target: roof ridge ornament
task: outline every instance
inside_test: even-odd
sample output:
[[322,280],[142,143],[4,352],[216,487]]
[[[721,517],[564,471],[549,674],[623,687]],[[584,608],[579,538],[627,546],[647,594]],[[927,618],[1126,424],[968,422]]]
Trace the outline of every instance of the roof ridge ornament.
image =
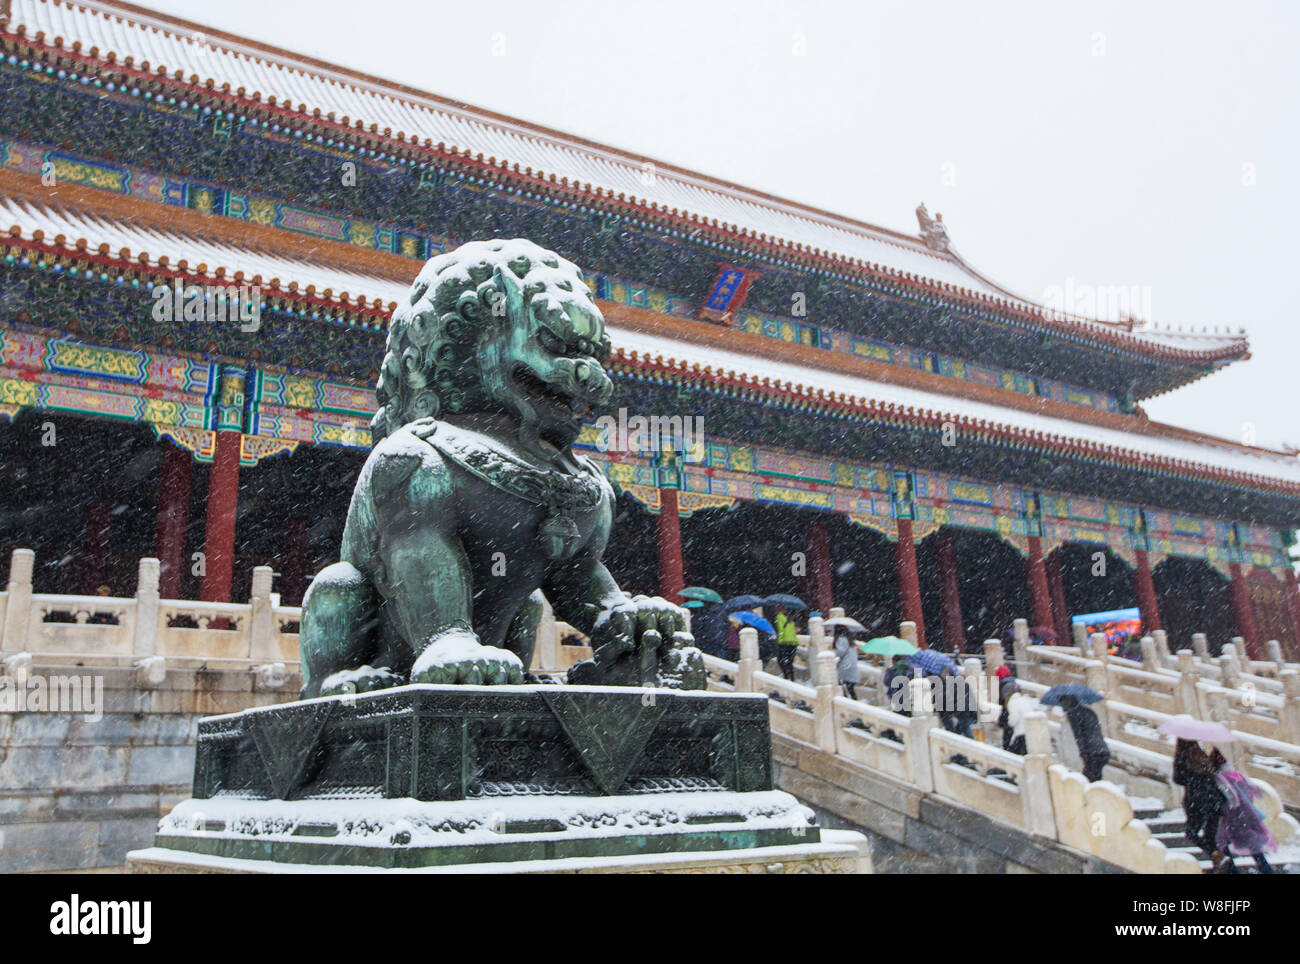
[[925,204],[921,203],[915,211],[920,229],[921,238],[927,246],[933,250],[948,253],[950,240],[946,226],[943,222],[941,212],[931,217]]

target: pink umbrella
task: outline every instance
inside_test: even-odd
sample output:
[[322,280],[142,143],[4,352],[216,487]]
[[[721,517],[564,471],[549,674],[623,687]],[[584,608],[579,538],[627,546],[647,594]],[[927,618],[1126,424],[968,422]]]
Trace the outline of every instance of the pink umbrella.
[[1180,739],[1213,743],[1225,743],[1237,741],[1237,737],[1226,727],[1218,722],[1198,720],[1187,715],[1179,715],[1164,722],[1157,728],[1159,733],[1172,736]]

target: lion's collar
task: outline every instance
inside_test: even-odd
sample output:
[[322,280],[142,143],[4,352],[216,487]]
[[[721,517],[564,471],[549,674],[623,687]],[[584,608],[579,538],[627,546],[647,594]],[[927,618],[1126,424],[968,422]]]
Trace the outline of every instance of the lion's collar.
[[604,486],[602,473],[589,459],[573,454],[573,459],[580,471],[575,473],[561,468],[543,468],[525,461],[492,436],[433,419],[422,419],[410,425],[412,433],[425,441],[451,462],[500,491],[546,509],[547,514],[538,532],[546,541],[551,558],[566,558],[575,548],[580,533],[572,516],[594,509],[601,501]]

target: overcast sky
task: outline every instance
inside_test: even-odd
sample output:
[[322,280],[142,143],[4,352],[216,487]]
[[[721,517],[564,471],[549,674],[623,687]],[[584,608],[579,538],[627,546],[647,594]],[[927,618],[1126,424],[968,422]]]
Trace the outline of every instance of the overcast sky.
[[1133,288],[1158,325],[1247,328],[1254,358],[1144,405],[1154,418],[1261,444],[1300,443],[1300,421],[1293,417],[1300,331],[1286,292],[1295,285],[1293,230],[1300,219],[1297,149],[1300,144],[1300,4],[1249,2],[1014,3],[1010,2],[742,2],[651,0],[636,3],[319,0],[300,4],[258,0],[146,0],[153,8],[884,226],[916,233],[914,207],[922,201],[945,217],[955,248],[974,266],[1011,290],[1041,302],[1053,289]]

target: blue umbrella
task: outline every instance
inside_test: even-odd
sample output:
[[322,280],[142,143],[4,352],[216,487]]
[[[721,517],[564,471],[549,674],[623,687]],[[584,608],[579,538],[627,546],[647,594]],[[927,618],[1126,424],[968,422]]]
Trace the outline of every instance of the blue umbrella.
[[682,608],[691,609],[702,608],[706,605],[703,601],[696,599],[688,599],[682,604]]
[[956,671],[956,664],[949,656],[935,650],[927,649],[921,649],[907,656],[908,663],[930,675],[939,675],[944,668]]
[[751,626],[762,632],[775,635],[775,629],[769,621],[751,612],[742,610],[732,613],[728,618],[734,623],[744,626]]
[[763,602],[764,606],[782,607],[788,610],[795,610],[800,611],[805,610],[809,607],[798,597],[790,594],[779,593],[768,596]]
[[725,611],[729,613],[741,610],[750,610],[764,605],[763,598],[753,595],[741,595],[727,600],[724,606]]
[[1087,704],[1102,701],[1104,697],[1091,688],[1081,683],[1071,683],[1051,687],[1039,700],[1040,704],[1050,706],[1059,705],[1062,697],[1067,696],[1074,696],[1080,704]]

